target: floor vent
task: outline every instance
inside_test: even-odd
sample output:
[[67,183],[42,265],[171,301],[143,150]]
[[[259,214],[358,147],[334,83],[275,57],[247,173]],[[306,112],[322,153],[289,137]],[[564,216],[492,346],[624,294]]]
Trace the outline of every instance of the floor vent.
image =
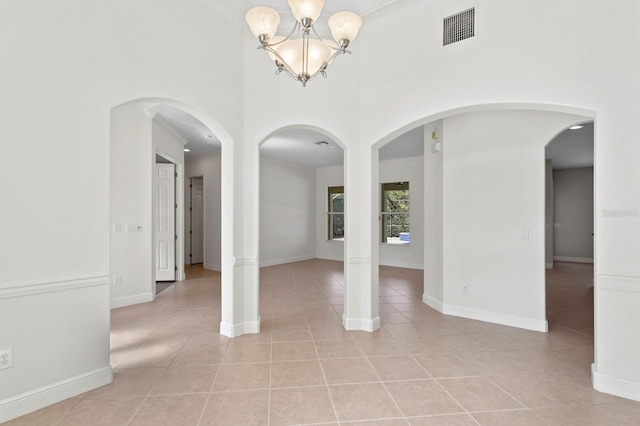
[[464,40],[475,36],[475,8],[471,8],[451,16],[444,18],[443,35],[443,44],[444,46]]

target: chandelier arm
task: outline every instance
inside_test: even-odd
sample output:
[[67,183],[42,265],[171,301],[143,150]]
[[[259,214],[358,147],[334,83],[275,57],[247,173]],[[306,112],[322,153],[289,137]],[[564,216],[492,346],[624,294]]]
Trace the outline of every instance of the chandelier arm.
[[294,73],[292,69],[289,65],[275,49],[268,45],[263,45],[265,46],[259,46],[259,50],[260,48],[267,51],[271,53],[277,58],[277,62],[278,62],[282,65],[282,69],[286,70],[285,71],[296,79],[297,79],[297,74]]

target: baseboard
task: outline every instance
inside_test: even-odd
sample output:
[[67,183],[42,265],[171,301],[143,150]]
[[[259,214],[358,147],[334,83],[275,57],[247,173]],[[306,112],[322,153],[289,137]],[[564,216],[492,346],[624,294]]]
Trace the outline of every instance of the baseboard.
[[493,312],[453,305],[443,304],[443,309],[442,313],[449,315],[498,324],[524,329],[534,331],[548,333],[548,322],[545,320],[539,320],[512,315]]
[[222,270],[220,265],[216,265],[207,263],[203,263],[203,269],[215,271],[220,272]]
[[594,389],[597,391],[616,396],[636,401],[640,401],[640,384],[621,379],[606,376],[600,374],[596,371],[595,364],[592,364],[592,381]]
[[260,333],[260,319],[257,321],[251,321],[235,324],[231,324],[227,322],[221,321],[220,326],[220,333],[225,336],[233,338],[246,334],[256,334]]
[[423,294],[423,303],[424,303],[437,311],[442,313],[444,308],[443,305],[442,301],[436,299],[432,297],[425,294]]
[[344,256],[342,255],[322,254],[316,254],[315,258],[319,259],[335,261],[344,261]]
[[128,306],[141,303],[149,302],[154,300],[154,296],[152,292],[146,292],[148,293],[143,293],[135,295],[123,297],[119,298],[111,299],[110,304],[111,309]]
[[545,266],[546,269],[553,269],[554,264],[553,263],[553,262],[549,263],[546,263]]
[[260,267],[264,267],[273,266],[290,263],[308,260],[314,259],[316,255],[303,255],[305,256],[300,256],[288,258],[279,259],[266,261],[260,261]]
[[362,331],[372,332],[380,328],[380,317],[378,316],[370,320],[361,318],[349,318],[343,313],[343,325],[346,330],[350,330],[355,331],[357,330]]
[[378,264],[381,266],[385,266],[403,268],[420,270],[424,270],[423,264],[407,262],[392,262],[388,263],[382,263]]
[[0,423],[19,417],[53,404],[89,391],[108,384],[113,381],[113,375],[111,366],[107,366],[72,378],[13,397],[0,402]]
[[555,261],[567,262],[580,263],[594,263],[594,259],[592,258],[567,257],[565,256],[554,256],[553,259]]

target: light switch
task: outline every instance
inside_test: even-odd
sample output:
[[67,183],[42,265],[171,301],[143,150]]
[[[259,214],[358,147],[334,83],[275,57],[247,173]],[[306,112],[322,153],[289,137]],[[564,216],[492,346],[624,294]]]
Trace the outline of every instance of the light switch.
[[527,229],[521,231],[521,238],[524,240],[528,240],[529,238],[529,230]]

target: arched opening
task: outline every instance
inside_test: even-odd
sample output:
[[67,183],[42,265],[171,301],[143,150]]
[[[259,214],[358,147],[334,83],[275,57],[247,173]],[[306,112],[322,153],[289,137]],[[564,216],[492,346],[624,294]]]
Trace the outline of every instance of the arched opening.
[[575,123],[562,131],[551,140],[545,148],[546,192],[545,237],[546,297],[547,301],[546,310],[550,329],[555,331],[554,335],[588,352],[592,352],[594,345],[594,163],[594,121]]
[[[412,128],[423,125],[430,128],[425,132],[424,231],[424,302],[438,311],[456,317],[546,332],[544,274],[541,267],[544,253],[544,174],[540,164],[546,143],[561,130],[578,121],[586,121],[594,114],[584,110],[542,105],[509,104],[466,107],[437,114],[407,125],[373,145],[374,152]],[[374,185],[379,184],[378,156],[373,155]],[[373,259],[380,259],[379,243],[372,246]],[[377,222],[381,211],[373,211],[372,221]]]
[[306,126],[292,126],[272,132],[260,145],[259,245],[260,249],[260,311],[263,332],[272,332],[276,336],[283,336],[288,333],[302,333],[306,335],[320,329],[341,329],[344,291],[345,195],[344,148],[337,138],[318,128]]
[[[191,174],[187,149],[196,154],[213,155],[224,158],[232,154],[232,144],[229,136],[219,124],[202,113],[178,102],[162,99],[143,99],[125,103],[112,108],[110,119],[110,157],[111,275],[111,308],[123,308],[112,311],[112,364],[116,367],[149,367],[164,365],[176,356],[191,333],[198,331],[217,334],[225,303],[224,283],[231,280],[231,270],[225,258],[231,250],[233,233],[224,229],[230,222],[232,208],[220,209],[221,205],[229,204],[230,168],[211,165],[210,171],[214,197],[208,201],[223,212],[218,216],[205,210],[203,220],[211,223],[204,235],[205,244],[218,248],[219,269],[205,279],[192,279],[184,273],[190,246],[188,212],[186,198],[190,196]],[[119,327],[137,324],[139,329],[135,336],[118,334]],[[157,281],[168,280],[172,290],[166,290],[156,299]],[[158,272],[164,269],[175,273],[161,279]],[[179,336],[159,336],[167,330],[183,335]],[[168,237],[163,241],[160,231],[166,231]],[[160,178],[169,180],[159,185]],[[158,352],[158,344],[165,348]],[[220,275],[223,270],[230,273]]]

